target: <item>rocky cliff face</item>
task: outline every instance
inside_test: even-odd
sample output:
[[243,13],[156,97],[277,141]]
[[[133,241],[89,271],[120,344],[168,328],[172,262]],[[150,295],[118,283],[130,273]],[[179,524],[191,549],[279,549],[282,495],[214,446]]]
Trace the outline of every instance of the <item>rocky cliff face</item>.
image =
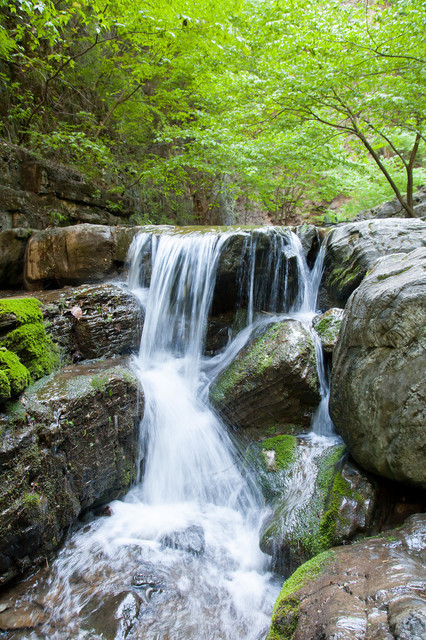
[[120,224],[135,212],[135,202],[120,198],[104,189],[93,185],[78,172],[65,166],[45,160],[26,150],[3,142],[0,146],[0,231],[17,228],[43,229],[52,225],[84,223],[113,225]]

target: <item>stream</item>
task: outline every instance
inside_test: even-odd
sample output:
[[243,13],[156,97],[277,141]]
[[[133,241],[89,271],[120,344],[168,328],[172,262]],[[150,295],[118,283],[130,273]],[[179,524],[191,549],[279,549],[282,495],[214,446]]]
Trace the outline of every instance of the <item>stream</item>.
[[[267,229],[246,234],[241,260],[240,295],[248,300],[245,327],[230,333],[227,346],[213,358],[204,355],[208,315],[211,306],[220,256],[231,232],[139,234],[132,244],[128,285],[146,311],[139,355],[130,362],[144,389],[144,416],[141,423],[138,481],[124,499],[110,503],[110,517],[100,517],[82,524],[68,539],[52,565],[18,587],[19,601],[36,603],[49,614],[35,630],[14,632],[7,638],[115,640],[140,638],[151,640],[263,640],[267,635],[273,606],[283,580],[270,571],[270,558],[259,550],[259,530],[269,511],[253,476],[242,463],[242,455],[208,401],[208,386],[253,336],[269,323],[295,317],[309,327],[316,345],[322,402],[313,418],[311,434],[307,437],[303,462],[287,482],[289,522],[293,511],[299,511],[309,497],[316,476],[312,459],[335,441],[328,411],[328,385],[319,339],[311,329],[322,270],[324,249],[320,250],[312,271],[308,268],[299,239],[292,232]],[[256,243],[261,233],[270,234],[271,248],[259,282],[256,278]],[[287,301],[287,256],[297,257],[298,293],[290,306]]]

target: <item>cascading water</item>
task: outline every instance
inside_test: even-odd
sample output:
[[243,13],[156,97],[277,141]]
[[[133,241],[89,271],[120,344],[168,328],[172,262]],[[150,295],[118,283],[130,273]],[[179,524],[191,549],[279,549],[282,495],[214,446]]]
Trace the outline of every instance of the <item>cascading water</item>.
[[[210,359],[202,357],[209,309],[212,301],[218,262],[231,233],[141,233],[133,242],[129,286],[146,309],[140,353],[133,365],[141,380],[145,396],[144,417],[141,425],[139,481],[123,501],[112,502],[112,517],[96,520],[73,535],[57,558],[48,577],[35,586],[45,608],[52,612],[49,624],[20,638],[64,640],[68,638],[170,640],[259,640],[265,637],[279,584],[268,571],[268,558],[258,548],[259,529],[265,514],[262,496],[248,474],[242,475],[237,454],[224,427],[207,403],[207,389],[210,381],[264,323],[294,316],[311,326],[322,268],[322,253],[313,271],[308,270],[299,239],[288,231],[266,229],[257,234],[247,233],[243,248],[240,295],[247,301],[247,325],[220,355]],[[319,366],[324,407],[327,388],[321,354]],[[296,261],[297,282],[290,282],[289,260]],[[259,252],[260,240],[267,236],[269,252]],[[289,503],[297,492],[288,484]]]

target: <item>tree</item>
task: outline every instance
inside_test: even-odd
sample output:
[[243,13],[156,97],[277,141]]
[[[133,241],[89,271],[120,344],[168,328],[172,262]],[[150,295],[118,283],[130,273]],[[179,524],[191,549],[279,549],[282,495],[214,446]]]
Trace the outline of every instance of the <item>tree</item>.
[[[343,3],[338,0],[327,2],[294,0],[289,3],[278,0],[272,4],[261,1],[251,4],[255,17],[251,39],[257,86],[257,117],[259,121],[277,121],[290,136],[292,128],[314,123],[321,130],[330,130],[335,135],[349,139],[348,154],[364,151],[369,154],[385,177],[408,216],[413,216],[413,170],[420,147],[425,142],[426,84],[426,57],[424,35],[426,28],[426,3],[422,0],[397,0],[391,3],[374,2]],[[398,164],[404,168],[406,176],[406,197],[402,194],[394,178],[392,166],[398,169]],[[392,163],[386,162],[386,150],[392,157]]]

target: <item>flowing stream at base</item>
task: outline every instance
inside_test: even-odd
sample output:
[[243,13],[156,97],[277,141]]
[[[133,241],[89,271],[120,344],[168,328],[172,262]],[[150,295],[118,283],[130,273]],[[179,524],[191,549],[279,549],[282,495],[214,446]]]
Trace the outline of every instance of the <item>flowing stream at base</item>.
[[[269,269],[274,283],[267,295],[255,285],[255,237],[247,236],[242,256],[246,269],[241,278],[248,293],[248,326],[237,334],[222,353],[210,359],[203,356],[208,313],[211,305],[219,259],[230,233],[142,234],[134,241],[129,285],[146,309],[140,353],[132,364],[143,385],[145,402],[140,441],[140,478],[125,499],[111,503],[112,517],[96,519],[72,535],[48,574],[32,588],[52,615],[49,624],[20,638],[64,640],[69,638],[171,640],[260,640],[266,637],[274,602],[281,582],[268,571],[270,558],[259,550],[259,529],[266,514],[263,497],[249,473],[241,474],[241,462],[223,424],[209,406],[207,390],[213,375],[217,375],[262,325],[288,317],[296,317],[309,327],[314,313],[322,266],[322,253],[312,271],[307,268],[299,240],[294,234],[263,231],[271,235],[272,247]],[[289,512],[294,502],[301,505],[300,490],[309,496],[309,459],[326,445],[333,430],[327,412],[327,386],[320,347],[318,351],[322,401],[313,422],[312,450],[300,477],[288,485]],[[275,273],[282,274],[284,290],[287,286],[286,260],[290,254],[298,260],[299,291],[290,309],[285,307],[285,296],[274,280]],[[259,306],[270,315],[259,313]]]

